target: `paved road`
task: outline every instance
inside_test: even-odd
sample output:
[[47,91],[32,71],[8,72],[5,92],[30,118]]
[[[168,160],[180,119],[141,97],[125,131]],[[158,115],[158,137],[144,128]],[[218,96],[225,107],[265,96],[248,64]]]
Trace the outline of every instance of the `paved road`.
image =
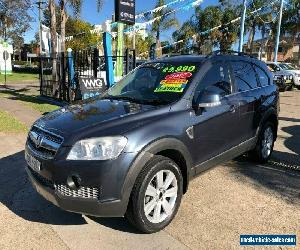
[[25,141],[25,135],[8,135],[0,134],[0,249],[139,249],[234,249],[239,248],[239,234],[297,234],[299,243],[300,227],[300,171],[291,170],[292,168],[300,170],[300,91],[284,92],[281,97],[280,131],[272,162],[267,165],[256,165],[243,159],[232,161],[217,167],[204,174],[191,183],[189,191],[184,197],[178,214],[172,224],[162,232],[151,235],[140,234],[127,224],[124,219],[96,218],[83,216],[62,211],[41,198],[32,188],[25,175],[24,170],[23,148]]

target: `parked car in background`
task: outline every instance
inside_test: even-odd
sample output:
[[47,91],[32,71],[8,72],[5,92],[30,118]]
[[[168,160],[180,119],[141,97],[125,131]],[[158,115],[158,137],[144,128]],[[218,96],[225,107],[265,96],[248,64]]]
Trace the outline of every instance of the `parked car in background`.
[[286,81],[284,75],[282,75],[278,73],[275,72],[274,74],[273,72],[274,82],[277,86],[279,90],[279,91],[283,92],[287,90],[290,87],[287,87]]
[[211,168],[246,153],[254,161],[265,163],[270,159],[277,136],[279,104],[279,95],[271,73],[263,62],[240,53],[237,55],[215,54],[208,56],[180,56],[160,59],[146,63],[131,72],[101,96],[77,103],[48,114],[35,122],[29,133],[25,148],[26,170],[35,189],[46,199],[65,210],[94,216],[119,217],[125,216],[136,228],[146,233],[153,233],[163,229],[172,221],[178,210],[183,194],[187,192],[190,180]]
[[296,86],[300,91],[300,70],[296,68],[296,67],[289,63],[278,63],[279,67],[292,74],[293,76],[293,80],[295,88]]
[[291,70],[287,69],[287,68],[284,63],[266,62],[271,72],[275,73],[275,72],[284,76],[286,87],[286,89],[292,89],[293,87],[294,86],[298,88],[299,90],[300,86],[300,75],[297,74],[299,73],[294,72]]

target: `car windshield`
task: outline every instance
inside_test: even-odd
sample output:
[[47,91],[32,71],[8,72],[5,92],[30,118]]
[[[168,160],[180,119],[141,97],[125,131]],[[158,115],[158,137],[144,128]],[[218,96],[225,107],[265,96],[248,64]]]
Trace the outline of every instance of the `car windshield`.
[[296,69],[292,66],[288,64],[282,64],[284,63],[278,65],[281,65],[279,66],[286,70],[294,70]]
[[139,103],[158,105],[169,104],[179,100],[199,69],[200,65],[199,63],[166,63],[163,62],[159,63],[147,63],[130,73],[116,84],[109,89],[103,97],[106,98],[126,100]]

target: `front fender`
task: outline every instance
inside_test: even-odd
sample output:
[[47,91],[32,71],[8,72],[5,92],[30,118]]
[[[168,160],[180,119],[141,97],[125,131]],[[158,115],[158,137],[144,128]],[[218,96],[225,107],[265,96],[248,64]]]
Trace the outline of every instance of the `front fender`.
[[125,181],[122,190],[122,203],[128,204],[132,189],[139,174],[149,160],[155,155],[162,151],[170,149],[175,150],[183,156],[186,163],[186,167],[187,185],[188,186],[189,179],[191,179],[194,175],[192,165],[192,159],[186,147],[182,142],[177,139],[173,138],[161,138],[150,143],[139,153],[130,167],[125,179]]

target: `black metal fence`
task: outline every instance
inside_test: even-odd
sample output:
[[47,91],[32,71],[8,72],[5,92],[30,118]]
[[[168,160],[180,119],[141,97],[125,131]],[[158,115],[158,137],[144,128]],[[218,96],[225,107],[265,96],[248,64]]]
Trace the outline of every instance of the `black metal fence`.
[[[68,64],[69,58],[63,53],[58,53],[57,58],[45,57],[40,57],[40,94],[43,96],[49,97],[60,100],[70,102],[72,99],[71,95],[74,90],[74,86],[72,86],[69,72],[70,72]],[[102,78],[106,79],[105,57],[99,55],[99,50],[95,49],[87,49],[89,50],[75,51],[72,54],[73,60],[77,86],[76,87],[78,90],[78,77],[89,77]],[[122,56],[124,68],[123,69],[123,75],[125,75],[135,68],[136,63],[135,58],[135,51],[127,49],[124,57]],[[112,56],[114,65],[115,65],[118,57],[116,56]]]

